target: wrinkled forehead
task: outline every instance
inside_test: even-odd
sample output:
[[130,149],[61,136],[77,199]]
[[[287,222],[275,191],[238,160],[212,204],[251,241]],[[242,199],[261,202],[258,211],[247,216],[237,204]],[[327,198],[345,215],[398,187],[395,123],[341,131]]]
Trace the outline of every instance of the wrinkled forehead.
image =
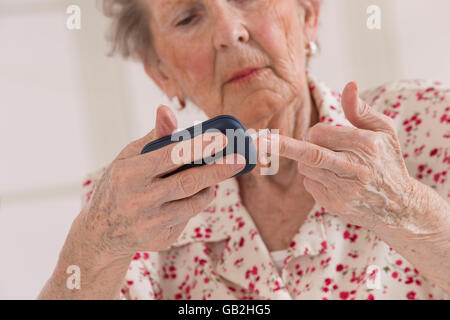
[[[212,1],[210,0],[143,0],[147,5],[150,8],[154,10],[162,11],[166,10],[170,10],[178,8],[196,3],[204,3],[206,4]],[[220,1],[218,0],[211,0],[214,1]]]

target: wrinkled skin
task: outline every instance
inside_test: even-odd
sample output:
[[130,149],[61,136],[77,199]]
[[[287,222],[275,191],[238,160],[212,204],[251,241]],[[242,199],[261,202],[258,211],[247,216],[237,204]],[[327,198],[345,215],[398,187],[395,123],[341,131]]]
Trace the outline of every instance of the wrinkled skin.
[[[246,127],[255,129],[264,128],[273,117],[294,100],[310,98],[306,83],[305,67],[306,59],[305,46],[308,41],[315,40],[316,22],[312,13],[307,17],[306,7],[312,7],[310,1],[288,0],[245,0],[223,1],[205,0],[192,2],[184,1],[146,0],[150,15],[150,26],[153,36],[154,49],[159,54],[148,57],[147,72],[170,97],[188,98],[203,109],[208,116],[213,117],[219,114],[232,114],[239,118]],[[244,83],[231,83],[227,82],[234,73],[248,67],[265,68],[258,77]],[[303,7],[298,4],[304,2]]]
[[381,224],[400,226],[411,204],[412,198],[413,184],[405,165],[392,118],[372,110],[364,102],[357,100],[357,89],[355,84],[351,83],[345,89],[343,95],[343,106],[346,116],[356,128],[331,126],[323,123],[318,123],[308,130],[305,136],[305,142],[281,136],[279,155],[298,160],[298,170],[305,176],[304,183],[305,187],[314,197],[317,202],[346,220],[347,222],[373,230]]
[[[357,128],[340,128],[318,124],[317,113],[306,82],[306,45],[316,39],[320,4],[319,0],[142,0],[149,17],[149,25],[153,38],[153,49],[141,54],[146,72],[169,98],[190,99],[211,117],[221,114],[230,114],[239,118],[247,128],[259,129],[263,128],[280,129],[280,150],[271,150],[282,155],[279,174],[272,176],[258,176],[258,170],[239,178],[242,199],[269,250],[284,249],[303,222],[312,205],[317,202],[346,221],[372,230],[413,264],[425,275],[450,291],[449,208],[447,202],[430,189],[410,177],[404,164],[392,120],[373,111],[358,99],[355,84],[348,84],[343,95],[343,106],[347,117]],[[54,273],[39,298],[116,298],[131,258],[136,251],[160,251],[173,243],[191,217],[208,205],[212,198],[211,186],[231,176],[240,169],[217,165],[188,171],[169,180],[161,179],[160,174],[173,166],[168,159],[168,150],[163,150],[158,154],[139,156],[139,151],[146,143],[172,132],[176,127],[175,115],[167,107],[159,108],[155,132],[129,145],[109,167],[96,188],[89,206],[84,209],[73,224]],[[81,291],[68,291],[65,287],[67,265],[79,264],[84,274]],[[228,81],[235,72],[251,67],[264,68],[251,80],[237,83]],[[309,143],[301,140],[310,126]]]
[[[168,248],[179,236],[189,220],[208,205],[212,201],[214,194],[213,185],[232,176],[243,169],[245,160],[234,160],[235,155],[228,155],[236,165],[226,165],[216,164],[202,168],[196,168],[165,178],[161,177],[181,166],[172,162],[172,152],[176,146],[185,145],[190,148],[195,146],[201,150],[201,154],[206,154],[208,150],[222,150],[227,138],[220,134],[204,135],[196,137],[193,145],[186,141],[150,153],[144,156],[138,156],[145,144],[156,139],[159,135],[153,130],[149,135],[127,146],[107,169],[96,188],[92,199],[87,206],[81,223],[86,235],[91,236],[85,239],[87,243],[93,243],[101,255],[123,256],[128,257],[136,251],[160,251]],[[192,162],[199,159],[192,148],[191,157],[185,159],[183,164]],[[212,143],[198,143],[204,139]],[[163,108],[160,113],[167,112]]]
[[[346,117],[357,128],[332,126],[325,124],[317,124],[308,130],[303,141],[281,136],[277,142],[279,148],[272,148],[278,155],[298,161],[298,171],[305,176],[304,186],[317,202],[329,211],[349,223],[364,227],[373,231],[408,259],[428,277],[438,283],[448,291],[450,287],[450,244],[450,208],[449,204],[430,188],[422,184],[410,176],[405,165],[395,127],[392,119],[374,110],[359,98],[356,83],[350,83],[345,88],[342,97],[342,104]],[[271,145],[271,140],[277,137],[268,137],[267,143]]]
[[[40,294],[41,299],[55,298],[59,299],[74,298],[118,298],[120,283],[135,252],[140,251],[159,251],[167,249],[180,235],[191,218],[207,207],[214,197],[214,185],[235,175],[245,167],[245,159],[239,155],[228,155],[223,162],[190,169],[168,177],[162,177],[185,164],[216,153],[226,145],[226,137],[219,133],[204,134],[194,138],[192,145],[189,141],[180,142],[144,155],[140,155],[141,150],[148,143],[173,132],[176,128],[176,121],[173,114],[168,107],[162,106],[158,109],[157,128],[144,137],[128,145],[108,167],[97,184],[91,199],[74,222],[62,251],[54,274]],[[82,277],[81,286],[84,290],[67,290],[64,279],[67,279],[66,268],[74,264],[80,267]],[[192,151],[179,154],[180,163],[173,163],[173,150],[184,150]]]

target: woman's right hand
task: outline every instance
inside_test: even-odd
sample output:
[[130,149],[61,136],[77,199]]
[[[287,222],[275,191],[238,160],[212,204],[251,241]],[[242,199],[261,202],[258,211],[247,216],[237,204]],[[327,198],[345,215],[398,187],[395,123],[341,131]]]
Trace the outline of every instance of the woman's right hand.
[[[238,155],[231,155],[234,164],[214,164],[190,169],[162,179],[163,174],[171,172],[186,163],[198,160],[207,150],[220,151],[226,146],[226,137],[219,133],[203,135],[187,141],[179,142],[153,152],[141,155],[141,151],[146,144],[161,137],[172,134],[177,127],[176,117],[168,107],[161,106],[157,111],[156,129],[143,138],[128,145],[110,165],[98,182],[91,199],[81,214],[77,234],[103,255],[115,257],[133,256],[136,251],[160,251],[166,249],[176,241],[190,219],[207,207],[214,198],[214,185],[231,177],[243,169],[245,160],[237,159]],[[191,157],[185,157],[183,164],[174,164],[171,151],[180,144],[184,144],[191,149]],[[194,146],[201,149],[194,153]]]
[[[226,137],[220,133],[200,135],[191,140],[176,143],[150,153],[141,155],[141,150],[150,142],[173,133],[177,126],[175,115],[168,107],[162,106],[158,110],[155,130],[143,138],[129,144],[109,166],[97,183],[91,198],[73,223],[52,276],[38,297],[42,299],[103,299],[118,298],[119,288],[134,254],[138,251],[160,251],[166,249],[177,240],[190,219],[199,213],[210,204],[214,196],[214,186],[240,172],[245,167],[245,160],[241,155],[232,154],[226,157],[222,164],[217,163],[189,169],[164,178],[164,175],[175,170],[183,165],[213,154],[223,149],[226,144]],[[80,271],[81,290],[69,290],[66,286],[68,267],[77,266]],[[175,164],[172,158],[173,148],[184,150],[191,148],[190,156],[186,155],[182,157],[183,163]]]

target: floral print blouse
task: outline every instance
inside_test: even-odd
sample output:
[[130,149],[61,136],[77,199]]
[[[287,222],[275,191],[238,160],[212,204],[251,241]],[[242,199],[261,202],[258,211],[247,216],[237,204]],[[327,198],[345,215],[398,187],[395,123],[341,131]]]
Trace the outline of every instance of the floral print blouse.
[[[190,220],[180,237],[168,250],[160,252],[137,252],[129,267],[120,294],[122,299],[341,299],[448,299],[449,295],[442,289],[422,276],[415,268],[373,233],[356,225],[351,225],[328,213],[326,209],[316,204],[292,240],[290,246],[279,259],[281,252],[276,252],[280,270],[275,266],[274,256],[267,249],[251,217],[241,202],[238,184],[234,178],[215,186],[215,199],[206,209]],[[395,120],[407,167],[411,175],[437,191],[444,198],[450,201],[450,183],[448,173],[450,166],[450,87],[445,87],[441,83],[418,80],[391,83],[364,93],[362,98],[375,108]],[[319,112],[321,122],[339,126],[352,126],[345,118],[340,102],[340,95],[310,77],[309,87]],[[104,169],[89,176],[83,185],[83,204],[89,199]]]

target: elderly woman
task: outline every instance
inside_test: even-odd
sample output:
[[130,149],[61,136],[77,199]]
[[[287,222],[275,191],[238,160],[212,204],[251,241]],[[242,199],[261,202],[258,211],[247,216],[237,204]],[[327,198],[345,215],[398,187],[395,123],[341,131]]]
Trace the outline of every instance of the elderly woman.
[[[182,105],[188,98],[210,117],[222,114],[235,115],[248,128],[280,129],[279,148],[274,148],[275,135],[263,138],[271,153],[281,156],[277,175],[261,175],[259,170],[230,180],[242,168],[242,164],[215,164],[194,168],[166,177],[162,177],[179,166],[169,160],[174,145],[140,156],[140,151],[149,142],[172,133],[177,127],[175,116],[167,106],[158,108],[155,130],[143,138],[128,145],[109,166],[85,182],[85,205],[73,224],[53,274],[40,294],[40,298],[215,299],[446,299],[450,290],[450,216],[448,172],[450,161],[449,144],[450,90],[440,84],[422,81],[393,83],[368,92],[360,99],[356,83],[348,83],[341,97],[309,75],[306,68],[309,57],[315,53],[320,0],[244,0],[234,1],[198,0],[110,0],[105,2],[109,14],[114,20],[115,44],[126,56],[135,55],[143,62],[146,72],[169,98],[178,98]],[[66,287],[67,270],[72,264],[80,267],[81,289],[72,291]]]

